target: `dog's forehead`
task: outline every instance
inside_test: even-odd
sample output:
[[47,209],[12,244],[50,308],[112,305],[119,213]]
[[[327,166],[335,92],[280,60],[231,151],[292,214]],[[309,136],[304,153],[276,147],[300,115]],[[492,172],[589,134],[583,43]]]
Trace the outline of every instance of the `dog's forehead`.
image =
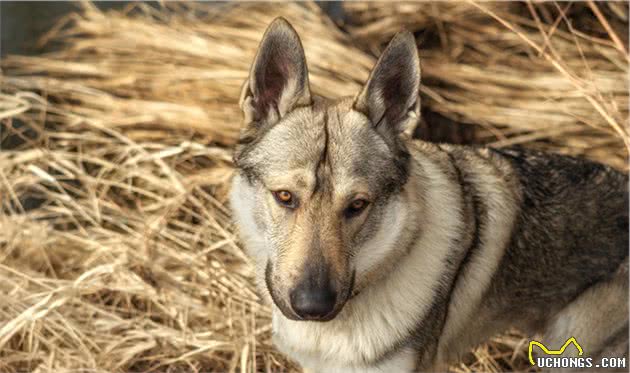
[[307,108],[301,108],[290,113],[279,123],[270,129],[256,147],[254,154],[258,161],[262,162],[266,171],[277,172],[285,172],[311,168],[325,147],[324,127],[322,125],[324,113]]
[[353,110],[344,110],[344,108],[332,107],[329,112],[326,124],[327,134],[327,160],[336,178],[344,180],[360,178],[368,181],[373,178],[375,172],[386,172],[385,165],[391,159],[392,155],[386,144],[377,132],[373,129],[372,125],[364,115]]
[[365,116],[353,110],[347,100],[322,104],[296,110],[289,114],[266,134],[257,147],[256,155],[267,183],[271,187],[290,186],[307,189],[313,189],[315,184],[327,186],[338,194],[345,194],[361,191],[367,192],[378,189],[378,175],[389,171],[392,155],[384,142],[370,124]]

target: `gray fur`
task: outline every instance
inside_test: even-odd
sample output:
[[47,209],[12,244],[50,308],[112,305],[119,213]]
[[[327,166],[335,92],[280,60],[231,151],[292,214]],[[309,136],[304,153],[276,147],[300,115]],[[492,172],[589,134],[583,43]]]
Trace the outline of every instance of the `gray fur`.
[[[303,51],[296,33],[285,21],[275,21],[266,33],[242,97],[246,124],[234,157],[238,171],[233,183],[232,206],[244,245],[256,263],[259,289],[263,299],[272,305],[276,346],[306,367],[323,371],[437,370],[455,361],[466,351],[495,334],[515,326],[531,334],[542,333],[553,344],[575,332],[589,357],[627,350],[628,176],[601,164],[580,159],[522,149],[499,149],[433,144],[412,140],[402,132],[417,119],[418,57],[411,35],[397,36],[379,60],[363,90],[355,97],[330,101],[310,94]],[[296,313],[288,295],[306,284],[329,285],[337,295],[333,312],[319,319],[306,319]],[[265,81],[266,63],[284,66],[273,73],[281,82],[267,82],[271,92],[261,91],[259,80]],[[291,192],[293,207],[281,206],[272,194],[279,190]],[[365,209],[356,214],[347,207],[358,198],[370,201]],[[288,42],[293,48],[279,48],[277,42]]]

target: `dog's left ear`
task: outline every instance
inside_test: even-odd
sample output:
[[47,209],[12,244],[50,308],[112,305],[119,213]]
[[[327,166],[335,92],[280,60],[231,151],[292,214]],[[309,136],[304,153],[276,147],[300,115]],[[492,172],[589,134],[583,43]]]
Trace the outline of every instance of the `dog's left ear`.
[[245,116],[245,122],[255,126],[273,124],[293,109],[299,106],[310,105],[311,99],[307,68],[304,51],[299,37],[294,28],[284,18],[278,17],[268,27],[261,42],[248,78],[243,87],[241,95],[240,104]]
[[408,32],[397,33],[380,57],[372,71],[368,80],[363,89],[354,102],[354,109],[365,114],[383,136],[397,135],[405,130],[409,123],[417,121],[419,117],[419,105],[420,68],[418,53],[413,35]]

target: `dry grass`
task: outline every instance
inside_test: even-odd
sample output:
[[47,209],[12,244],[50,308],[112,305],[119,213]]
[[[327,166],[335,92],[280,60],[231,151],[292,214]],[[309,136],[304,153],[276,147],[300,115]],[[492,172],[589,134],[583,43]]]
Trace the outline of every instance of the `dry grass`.
[[[405,28],[418,34],[424,88],[425,106],[453,120],[480,126],[479,141],[497,146],[524,145],[543,147],[554,151],[585,156],[626,169],[628,153],[628,54],[609,35],[593,16],[589,16],[586,3],[473,3],[463,2],[441,3],[401,3],[391,6],[373,2],[368,3],[352,2],[345,6],[352,16],[349,28],[356,40],[375,52],[400,29]],[[611,10],[611,20],[623,26],[617,33],[627,35],[627,4],[592,4],[600,12],[599,7],[612,7],[625,13],[618,15]],[[576,29],[572,24],[588,24],[590,33]]]
[[[353,46],[348,37],[338,30],[314,4],[280,5],[209,6],[202,4],[168,4],[169,9],[157,10],[146,4],[137,4],[121,13],[111,12],[106,15],[89,5],[82,13],[70,15],[44,39],[63,40],[64,46],[59,52],[40,57],[13,56],[4,61],[3,66],[8,75],[27,75],[22,81],[11,81],[23,89],[45,90],[48,95],[64,99],[59,107],[79,116],[96,118],[110,128],[117,128],[134,139],[163,138],[172,131],[186,131],[190,134],[203,136],[203,140],[229,145],[237,139],[241,114],[236,103],[262,34],[270,21],[278,15],[294,21],[295,26],[303,37],[314,90],[325,96],[352,95],[367,77],[375,58]],[[352,54],[353,64],[346,64],[339,56]]]
[[[595,13],[588,16],[595,31],[569,29],[564,19],[554,17],[553,4],[515,5],[446,3],[381,5],[358,3],[345,5],[351,16],[350,35],[340,31],[312,4],[269,4],[217,5],[168,3],[168,8],[155,9],[141,3],[123,12],[102,13],[89,4],[51,31],[43,42],[62,42],[60,51],[38,57],[13,56],[2,62],[0,120],[4,128],[0,141],[20,139],[20,146],[0,152],[0,371],[61,371],[80,368],[107,371],[274,371],[296,369],[271,347],[268,307],[258,304],[249,264],[235,237],[226,205],[227,184],[232,172],[230,147],[238,135],[240,115],[236,102],[260,37],[269,20],[281,14],[291,20],[303,37],[315,92],[330,97],[355,93],[375,60],[374,54],[402,25],[418,33],[423,61],[423,101],[425,109],[476,129],[478,141],[503,145],[516,143],[586,156],[626,169],[628,138],[628,62],[613,21],[625,14],[601,10],[605,27]],[[522,336],[511,332],[480,347],[451,369],[457,372],[527,370]]]

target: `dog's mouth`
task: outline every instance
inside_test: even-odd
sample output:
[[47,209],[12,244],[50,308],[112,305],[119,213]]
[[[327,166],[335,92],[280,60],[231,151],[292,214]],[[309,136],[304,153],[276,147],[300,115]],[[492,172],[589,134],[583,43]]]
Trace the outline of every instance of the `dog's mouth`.
[[324,315],[300,315],[296,313],[288,301],[277,292],[273,285],[272,276],[272,265],[268,261],[265,270],[265,281],[266,287],[274,303],[286,318],[296,321],[313,321],[324,322],[333,320],[342,310],[348,301],[357,294],[353,292],[356,272],[352,271],[349,285],[341,289],[341,294],[338,295],[334,306],[332,310]]

